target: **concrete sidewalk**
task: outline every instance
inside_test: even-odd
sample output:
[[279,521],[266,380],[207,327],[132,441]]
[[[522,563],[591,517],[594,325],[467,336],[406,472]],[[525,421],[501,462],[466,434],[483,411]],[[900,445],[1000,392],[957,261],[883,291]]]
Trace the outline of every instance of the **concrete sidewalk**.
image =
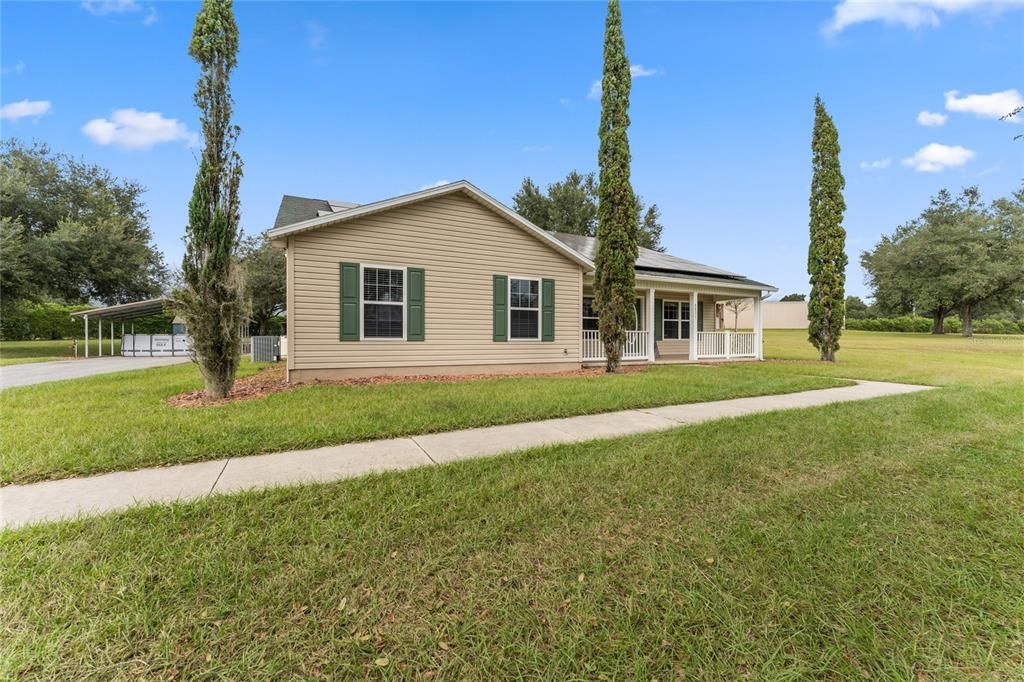
[[283,485],[331,481],[379,471],[398,470],[508,452],[536,446],[621,436],[761,412],[802,408],[922,391],[932,387],[859,380],[855,386],[598,414],[343,445],[315,449],[217,460],[0,488],[0,528],[13,528],[30,523],[119,510],[139,504],[195,499],[215,493],[226,493]]

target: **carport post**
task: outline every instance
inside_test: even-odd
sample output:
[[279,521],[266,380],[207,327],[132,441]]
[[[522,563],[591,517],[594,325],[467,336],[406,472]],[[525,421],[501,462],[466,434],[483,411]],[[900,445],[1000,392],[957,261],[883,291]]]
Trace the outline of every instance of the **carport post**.
[[89,358],[89,319],[88,315],[84,315],[84,326],[85,348],[85,358]]
[[110,354],[112,358],[115,354],[114,349],[114,328],[113,321],[110,321]]
[[102,343],[102,330],[103,328],[102,323],[102,319],[98,319],[97,323],[98,331],[98,356],[102,358],[102,352],[103,348]]
[[124,355],[124,349],[123,344],[125,333],[125,325],[123,321],[122,322],[121,328],[122,346],[122,351],[121,353],[123,357]]

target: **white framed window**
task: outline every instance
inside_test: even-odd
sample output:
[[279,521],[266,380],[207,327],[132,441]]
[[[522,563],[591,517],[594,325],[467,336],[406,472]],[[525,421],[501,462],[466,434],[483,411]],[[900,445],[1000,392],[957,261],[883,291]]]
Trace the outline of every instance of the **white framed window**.
[[[599,317],[594,304],[594,297],[590,296],[584,296],[583,301],[581,314],[582,322],[582,329],[586,331],[597,331],[599,328]],[[635,315],[634,322],[628,330],[637,331],[644,329],[644,319],[642,314],[643,300],[640,296],[635,299]]]
[[662,315],[662,337],[667,340],[690,339],[690,307],[688,302],[665,300],[663,304]]
[[537,278],[509,276],[509,316],[508,327],[510,340],[541,340],[541,321],[540,317],[541,303],[541,280]]
[[371,340],[404,340],[406,332],[405,326],[406,314],[406,268],[402,266],[370,265],[365,264],[362,267],[361,296],[361,338]]

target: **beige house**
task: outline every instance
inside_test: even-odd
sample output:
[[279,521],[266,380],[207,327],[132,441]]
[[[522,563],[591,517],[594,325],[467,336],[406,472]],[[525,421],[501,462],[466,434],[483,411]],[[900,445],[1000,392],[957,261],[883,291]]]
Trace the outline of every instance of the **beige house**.
[[[469,183],[462,181],[365,205],[284,196],[270,240],[287,253],[288,373],[290,381],[381,375],[489,373],[566,370],[604,362],[592,297],[595,238],[546,232]],[[742,334],[715,330],[715,302],[749,296],[759,300],[762,293],[776,288],[726,271],[644,248],[636,263],[637,316],[623,349],[625,363],[718,361],[762,358],[761,326]]]

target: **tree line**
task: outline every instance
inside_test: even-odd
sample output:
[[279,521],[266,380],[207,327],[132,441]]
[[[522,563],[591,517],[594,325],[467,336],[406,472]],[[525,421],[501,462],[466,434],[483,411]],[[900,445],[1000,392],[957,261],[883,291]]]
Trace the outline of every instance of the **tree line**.
[[[564,179],[548,184],[546,193],[529,177],[524,178],[519,189],[513,197],[513,208],[523,217],[545,230],[593,237],[597,236],[599,187],[594,172],[582,173],[572,169]],[[636,197],[635,207],[638,229],[637,240],[640,247],[662,252],[666,249],[660,244],[664,227],[661,222],[661,212],[656,203],[646,207],[641,197]]]
[[[0,339],[65,338],[81,333],[81,324],[71,321],[69,313],[96,305],[115,305],[169,294],[180,274],[169,266],[155,244],[144,202],[145,187],[137,182],[116,177],[106,168],[53,150],[42,142],[25,143],[11,137],[0,144]],[[285,305],[285,256],[280,250],[272,249],[262,236],[250,236],[239,242],[238,255],[244,286],[244,310],[254,333],[269,333],[277,326]],[[135,321],[136,331],[170,332],[169,315]]]
[[955,196],[947,190],[941,190],[918,217],[900,226],[890,235],[883,236],[873,249],[863,252],[860,260],[873,293],[875,313],[879,316],[917,315],[932,318],[931,332],[944,334],[946,318],[956,314],[963,336],[973,334],[973,320],[981,316],[1020,310],[1024,294],[1024,187],[1005,197],[985,203],[977,187],[967,187]]

